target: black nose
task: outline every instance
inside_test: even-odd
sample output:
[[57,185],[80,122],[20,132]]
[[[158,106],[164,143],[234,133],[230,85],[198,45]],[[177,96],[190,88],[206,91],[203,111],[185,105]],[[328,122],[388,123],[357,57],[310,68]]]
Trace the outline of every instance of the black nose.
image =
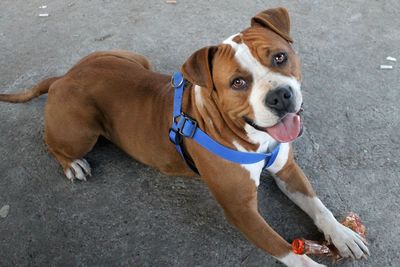
[[293,95],[293,91],[291,87],[289,86],[282,86],[268,92],[265,101],[266,106],[274,110],[279,114],[277,115],[283,115],[287,113],[294,112],[295,110],[295,103]]

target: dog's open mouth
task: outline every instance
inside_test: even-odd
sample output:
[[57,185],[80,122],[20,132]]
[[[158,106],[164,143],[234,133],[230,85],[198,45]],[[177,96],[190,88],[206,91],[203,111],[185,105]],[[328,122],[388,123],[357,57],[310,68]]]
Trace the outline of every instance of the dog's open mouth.
[[278,123],[270,127],[261,127],[257,125],[251,120],[246,117],[243,119],[250,125],[258,130],[266,132],[279,142],[284,143],[290,142],[294,140],[302,134],[303,127],[302,126],[301,112],[303,111],[302,106],[297,113],[288,113],[282,117]]

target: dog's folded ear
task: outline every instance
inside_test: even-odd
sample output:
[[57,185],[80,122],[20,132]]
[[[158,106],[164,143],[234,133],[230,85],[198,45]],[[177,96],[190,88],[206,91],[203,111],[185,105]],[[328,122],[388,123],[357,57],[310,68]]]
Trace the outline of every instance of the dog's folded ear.
[[286,8],[278,7],[279,8],[269,9],[262,12],[253,17],[251,21],[251,26],[261,26],[269,29],[273,31],[279,35],[287,41],[292,43],[293,41],[290,35],[290,18],[288,12]]
[[182,66],[181,70],[185,78],[193,84],[210,89],[210,93],[214,87],[212,76],[212,62],[214,55],[218,48],[217,46],[209,46],[201,49],[193,53],[186,62]]

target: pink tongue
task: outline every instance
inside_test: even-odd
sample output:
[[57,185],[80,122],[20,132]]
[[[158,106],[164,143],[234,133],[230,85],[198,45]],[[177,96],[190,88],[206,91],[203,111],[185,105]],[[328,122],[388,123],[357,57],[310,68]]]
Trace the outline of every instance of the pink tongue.
[[266,128],[266,131],[276,140],[282,143],[285,143],[290,142],[297,138],[299,136],[301,129],[301,121],[300,116],[294,113],[288,113],[280,122],[275,125],[271,127]]

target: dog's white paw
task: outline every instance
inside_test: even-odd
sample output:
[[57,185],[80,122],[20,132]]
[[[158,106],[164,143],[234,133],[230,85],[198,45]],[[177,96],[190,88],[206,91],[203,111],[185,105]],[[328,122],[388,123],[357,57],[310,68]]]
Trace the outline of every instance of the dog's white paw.
[[91,168],[89,164],[84,158],[75,160],[71,163],[69,168],[67,168],[64,172],[66,176],[69,180],[73,181],[76,179],[83,181],[87,181],[86,177],[91,175]]
[[292,252],[281,258],[278,259],[287,266],[290,267],[326,267],[326,265],[323,265],[316,262],[306,255],[298,255]]
[[325,232],[325,238],[328,242],[332,242],[339,251],[340,255],[345,258],[349,257],[357,259],[365,258],[370,255],[370,253],[365,241],[362,237],[355,232],[339,223],[339,222],[335,221],[335,222],[329,230]]

